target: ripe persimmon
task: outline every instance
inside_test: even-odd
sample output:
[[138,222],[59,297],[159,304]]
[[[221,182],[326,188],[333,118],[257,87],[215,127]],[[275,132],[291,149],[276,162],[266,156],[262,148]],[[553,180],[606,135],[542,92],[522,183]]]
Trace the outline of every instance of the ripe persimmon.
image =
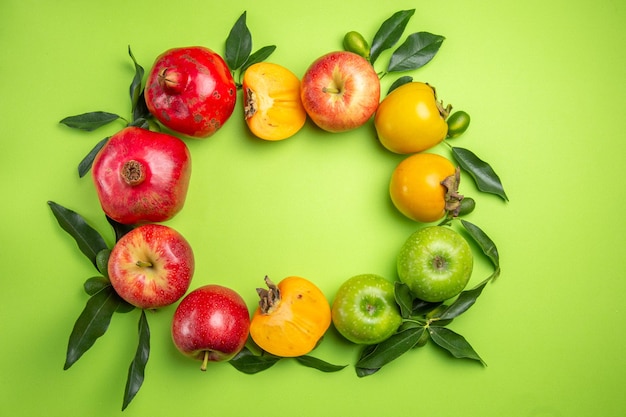
[[331,324],[331,309],[328,301],[320,289],[310,281],[301,277],[292,276],[285,278],[276,285],[266,276],[265,279],[268,289],[259,288],[257,291],[260,297],[259,305],[251,318],[250,335],[255,343],[263,350],[274,355],[284,357],[295,357],[305,355],[314,349]]
[[272,141],[282,140],[292,136],[302,128],[306,120],[306,113],[300,98],[300,81],[296,75],[286,68],[277,64],[265,62],[252,64],[245,72],[242,81],[243,94],[244,117],[251,132],[259,138]]

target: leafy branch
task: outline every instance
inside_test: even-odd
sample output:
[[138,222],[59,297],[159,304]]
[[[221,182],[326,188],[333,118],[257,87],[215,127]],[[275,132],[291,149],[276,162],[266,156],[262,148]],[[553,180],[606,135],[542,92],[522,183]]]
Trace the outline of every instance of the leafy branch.
[[[277,362],[288,358],[273,355],[263,351],[256,355],[250,348],[244,347],[236,356],[229,361],[230,364],[242,373],[253,374],[264,371],[274,366]],[[348,365],[335,365],[312,356],[307,355],[290,358],[295,360],[301,365],[324,372],[336,372],[343,369]]]
[[[144,73],[144,69],[136,60],[129,45],[128,53],[133,62],[135,70],[134,76],[129,88],[132,116],[129,120],[117,114],[103,111],[96,111],[84,113],[63,118],[60,122],[70,128],[90,132],[118,120],[124,121],[125,126],[135,126],[149,129],[152,116],[146,106],[142,84]],[[90,151],[80,162],[78,166],[78,173],[81,178],[85,176],[89,171],[97,154],[100,150],[107,142],[110,137],[105,137],[96,144]]]
[[231,29],[225,43],[225,53],[224,58],[231,71],[231,73],[235,79],[237,87],[241,89],[242,83],[241,79],[247,68],[256,63],[265,61],[276,49],[275,45],[264,46],[252,54],[252,36],[246,22],[247,13],[244,11],[237,20]]

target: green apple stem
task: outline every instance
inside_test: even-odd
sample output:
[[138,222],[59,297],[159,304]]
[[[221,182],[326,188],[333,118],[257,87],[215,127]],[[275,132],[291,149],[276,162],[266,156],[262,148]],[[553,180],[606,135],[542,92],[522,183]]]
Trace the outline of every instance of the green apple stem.
[[340,89],[337,88],[325,87],[321,90],[325,93],[335,94],[339,94],[340,93]]
[[149,268],[153,266],[152,262],[149,261],[145,261],[139,260],[136,262],[136,266],[144,268]]
[[209,359],[209,352],[208,350],[204,352],[204,355],[202,363],[200,369],[202,372],[206,371]]

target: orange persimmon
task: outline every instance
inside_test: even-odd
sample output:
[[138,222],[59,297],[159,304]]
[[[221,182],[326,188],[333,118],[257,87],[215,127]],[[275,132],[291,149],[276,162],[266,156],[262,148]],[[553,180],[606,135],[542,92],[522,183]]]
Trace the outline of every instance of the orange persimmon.
[[295,357],[305,355],[314,349],[331,324],[331,311],[329,303],[320,289],[306,278],[291,276],[283,279],[277,286],[267,276],[265,279],[268,289],[260,288],[256,290],[260,297],[259,305],[251,318],[250,334],[255,343],[263,350],[274,355],[284,357]]
[[252,64],[245,72],[242,81],[243,95],[244,117],[251,132],[259,138],[272,141],[282,140],[292,136],[302,128],[306,120],[306,113],[300,99],[300,81],[296,75],[286,68],[277,64],[265,62]]

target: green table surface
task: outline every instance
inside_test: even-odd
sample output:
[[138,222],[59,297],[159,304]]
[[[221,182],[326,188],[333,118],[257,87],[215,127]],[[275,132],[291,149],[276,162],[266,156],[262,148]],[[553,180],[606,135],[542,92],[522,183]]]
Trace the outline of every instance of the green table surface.
[[[394,2],[318,0],[310,3],[279,0],[229,2],[182,0],[176,2],[3,0],[0,6],[0,217],[0,335],[0,415],[7,416],[368,416],[440,415],[445,416],[572,417],[625,415],[626,349],[624,294],[626,290],[626,228],[622,212],[626,106],[626,2],[606,0]],[[486,368],[469,360],[455,360],[431,344],[405,355],[371,377],[357,378],[353,366],[359,351],[331,329],[313,356],[348,367],[337,373],[323,373],[286,360],[257,375],[243,375],[228,364],[213,364],[206,373],[175,350],[168,331],[175,305],[148,315],[152,346],[143,387],[125,412],[120,411],[128,367],[136,349],[138,311],[114,316],[107,333],[69,370],[63,371],[68,336],[87,299],[81,283],[96,272],[57,223],[46,203],[49,199],[79,212],[112,243],[112,233],[101,211],[91,179],[77,176],[78,161],[101,139],[124,127],[121,121],[87,134],[58,124],[66,116],[97,110],[129,115],[128,88],[134,73],[127,47],[148,71],[156,55],[173,46],[205,45],[223,54],[225,39],[234,22],[245,10],[255,49],[272,44],[278,47],[270,59],[301,75],[316,57],[339,48],[346,31],[359,30],[370,40],[383,20],[398,10],[417,9],[404,34],[425,30],[447,37],[436,58],[425,67],[407,74],[436,86],[441,99],[472,115],[471,128],[454,144],[472,149],[499,172],[510,202],[479,192],[465,174],[460,189],[477,200],[478,208],[467,219],[481,226],[499,246],[502,275],[487,287],[474,307],[449,327],[465,336],[487,363]],[[392,207],[386,190],[392,169],[404,157],[385,151],[377,141],[372,122],[355,131],[333,135],[323,133],[309,121],[295,137],[276,143],[257,140],[246,130],[240,101],[229,123],[208,140],[186,140],[193,157],[193,173],[185,209],[167,224],[179,230],[191,243],[198,259],[192,289],[211,282],[228,286],[240,292],[252,310],[265,274],[277,281],[289,275],[301,275],[317,283],[331,301],[340,283],[353,275],[372,272],[396,279],[395,256],[404,239],[421,225],[404,218]],[[477,252],[473,285],[491,273],[490,264]],[[394,80],[391,75],[382,79],[383,90]],[[442,144],[432,151],[450,156]]]

